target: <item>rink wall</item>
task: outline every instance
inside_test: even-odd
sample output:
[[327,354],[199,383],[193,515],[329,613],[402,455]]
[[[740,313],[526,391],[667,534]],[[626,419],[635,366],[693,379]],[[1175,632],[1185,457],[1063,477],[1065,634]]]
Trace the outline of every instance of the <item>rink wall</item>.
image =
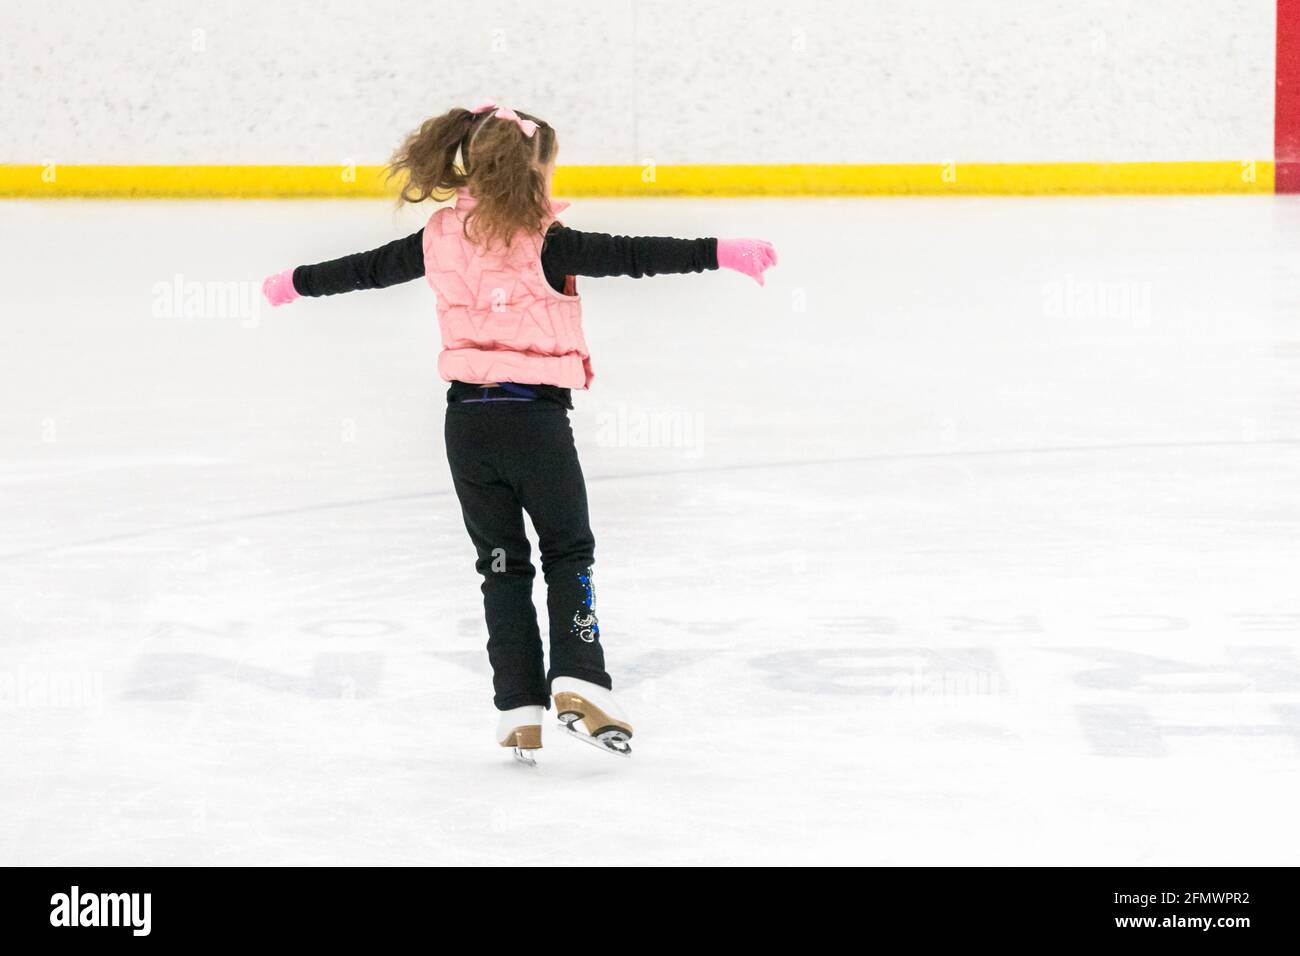
[[424,117],[454,104],[472,105],[489,95],[547,117],[560,131],[562,148],[556,190],[565,195],[1009,194],[1013,193],[1246,192],[1300,189],[1300,0],[831,0],[759,6],[756,16],[728,3],[551,0],[543,6],[484,0],[468,9],[400,2],[200,0],[68,0],[0,13],[0,196],[375,196],[388,194],[380,166],[395,144]]

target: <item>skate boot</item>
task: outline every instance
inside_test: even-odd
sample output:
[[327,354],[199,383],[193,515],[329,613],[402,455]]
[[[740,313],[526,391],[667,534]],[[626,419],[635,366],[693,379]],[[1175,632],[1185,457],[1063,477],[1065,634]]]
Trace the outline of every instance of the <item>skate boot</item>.
[[516,760],[529,766],[536,766],[534,752],[542,747],[541,734],[541,726],[543,715],[543,707],[534,705],[520,707],[501,712],[497,730],[497,739],[502,747],[511,747]]
[[558,717],[568,733],[607,752],[630,757],[631,751],[629,740],[634,735],[630,722],[610,691],[593,683],[570,677],[556,677],[552,683],[552,693]]

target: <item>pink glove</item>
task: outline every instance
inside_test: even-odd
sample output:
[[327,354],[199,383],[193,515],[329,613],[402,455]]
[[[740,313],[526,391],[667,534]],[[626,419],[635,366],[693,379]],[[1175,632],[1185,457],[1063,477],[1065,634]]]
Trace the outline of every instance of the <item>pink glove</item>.
[[291,268],[265,279],[262,289],[264,296],[272,306],[278,306],[290,303],[300,297],[300,293],[295,288],[293,282],[293,269]]
[[717,260],[720,267],[740,272],[753,278],[760,286],[764,285],[763,271],[777,263],[777,255],[772,245],[766,241],[751,239],[719,239],[717,243]]

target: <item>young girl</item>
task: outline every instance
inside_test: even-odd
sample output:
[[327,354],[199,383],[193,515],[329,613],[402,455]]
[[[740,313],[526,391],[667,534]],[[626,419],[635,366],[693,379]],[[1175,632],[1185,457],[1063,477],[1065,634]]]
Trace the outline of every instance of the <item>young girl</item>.
[[[541,119],[488,103],[473,110],[455,109],[427,121],[404,141],[388,170],[406,179],[400,198],[408,203],[455,194],[455,206],[437,209],[421,231],[368,252],[288,270],[265,280],[264,295],[276,307],[304,297],[384,287],[425,276],[436,293],[442,347],[437,369],[450,384],[444,437],[452,478],[481,575],[500,744],[528,764],[541,744],[542,711],[553,701],[567,731],[610,752],[630,755],[631,723],[613,696],[594,605],[593,554],[586,491],[567,413],[573,389],[588,389],[593,378],[575,276],[641,276],[729,268],[763,282],[763,272],[777,261],[773,246],[763,241],[629,237],[580,232],[561,225],[556,217],[568,204],[549,199],[557,151],[556,131]],[[550,668],[547,672],[531,592],[535,572],[522,516],[526,510],[537,530],[549,612]]]

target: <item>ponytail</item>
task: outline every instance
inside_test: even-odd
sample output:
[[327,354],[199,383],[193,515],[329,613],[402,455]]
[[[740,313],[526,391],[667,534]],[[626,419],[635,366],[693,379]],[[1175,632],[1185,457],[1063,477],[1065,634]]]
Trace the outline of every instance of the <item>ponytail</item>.
[[455,108],[442,115],[424,121],[417,130],[408,135],[387,166],[387,180],[404,173],[400,197],[401,202],[418,203],[430,198],[440,201],[447,199],[458,189],[468,184],[463,168],[456,163],[457,151],[476,118],[469,110]]

